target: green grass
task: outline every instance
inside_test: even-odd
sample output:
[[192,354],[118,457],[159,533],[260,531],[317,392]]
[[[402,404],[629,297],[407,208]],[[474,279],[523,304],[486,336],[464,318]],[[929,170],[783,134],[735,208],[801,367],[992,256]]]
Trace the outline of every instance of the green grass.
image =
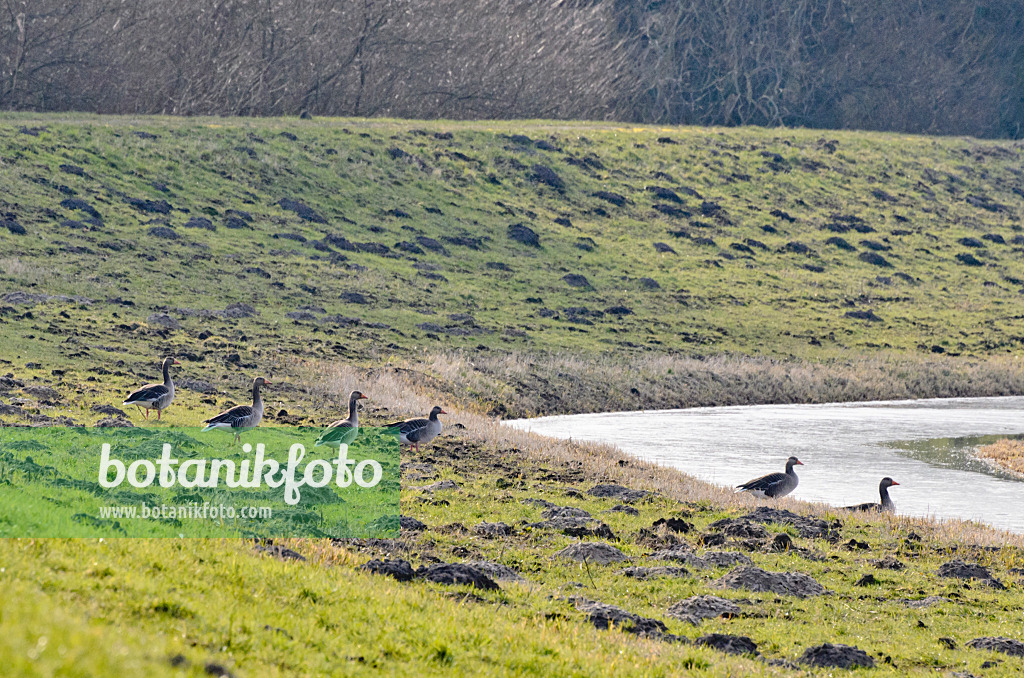
[[[788,531],[797,546],[814,554],[748,552],[758,566],[772,571],[805,571],[831,592],[814,599],[718,589],[713,583],[729,569],[690,570],[690,576],[639,581],[617,574],[623,565],[589,565],[552,558],[553,552],[579,540],[523,524],[540,520],[541,509],[521,502],[530,497],[582,508],[608,524],[617,536],[612,541],[639,565],[675,565],[645,558],[654,548],[638,530],[665,516],[683,517],[703,533],[711,522],[737,512],[659,497],[636,504],[639,516],[606,512],[617,500],[572,495],[566,482],[548,479],[553,468],[519,459],[512,469],[503,454],[455,437],[410,460],[436,463],[440,476],[455,479],[460,489],[435,495],[438,504],[418,502],[429,495],[407,488],[403,494],[403,512],[427,522],[428,532],[403,535],[401,542],[354,542],[345,550],[326,541],[293,540],[285,543],[310,557],[307,562],[282,562],[255,554],[240,540],[152,539],[6,540],[0,559],[4,574],[0,660],[27,675],[109,675],[126,670],[172,675],[171,659],[180,655],[195,674],[210,661],[239,675],[587,675],[677,675],[682,668],[702,676],[787,674],[787,669],[682,643],[639,639],[619,630],[597,631],[567,598],[579,595],[664,621],[669,632],[690,640],[712,632],[750,636],[766,659],[795,661],[806,648],[825,642],[855,645],[873,656],[878,667],[861,675],[932,675],[935,671],[980,670],[981,663],[995,658],[1002,663],[984,675],[1010,675],[1024,668],[1024,660],[965,648],[967,641],[980,636],[1019,636],[1024,589],[1011,568],[1024,566],[1024,552],[1016,547],[988,550],[950,542],[919,522],[842,517],[845,523],[839,544],[799,538],[793,529],[769,525],[770,533]],[[517,569],[527,582],[503,584],[498,592],[417,582],[401,583],[353,569],[369,556],[397,553],[415,563],[486,559]],[[668,606],[685,597],[709,593],[740,602],[742,616],[707,620],[697,628],[665,615]],[[982,563],[1009,587],[1004,591],[935,575],[939,565],[955,556]],[[512,537],[490,539],[474,534],[473,524],[500,521],[517,527]],[[888,553],[907,564],[904,571],[876,570],[869,562]],[[908,609],[899,599],[919,599],[933,594],[950,600],[922,610]],[[848,538],[867,542],[868,551],[842,547]],[[864,588],[853,584],[869,572],[880,582]],[[912,529],[924,535],[921,543],[906,540]],[[955,640],[956,650],[939,643],[940,636]],[[723,547],[744,551],[739,542]],[[457,461],[468,450],[473,460]]]
[[[207,330],[202,355],[241,352],[243,364],[277,349],[304,356],[347,356],[368,346],[409,352],[424,346],[636,351],[650,349],[708,353],[733,352],[819,358],[881,348],[983,355],[1012,352],[1021,344],[1013,310],[1024,282],[1015,277],[1021,209],[1020,150],[1010,143],[836,132],[834,153],[815,131],[668,129],[543,123],[414,123],[389,121],[199,120],[16,115],[0,129],[0,179],[10,196],[2,208],[29,231],[23,236],[0,232],[1,270],[10,289],[88,297],[95,304],[51,303],[34,306],[32,322],[13,322],[26,308],[6,312],[3,333],[24,345],[14,358],[41,363],[84,352],[91,361],[121,359],[136,348],[107,344],[113,336],[155,343],[145,320],[153,311],[168,310],[184,329],[159,333],[170,346]],[[72,192],[102,214],[103,226],[89,233],[62,228],[60,222],[86,215],[59,205]],[[327,235],[389,247],[391,257],[330,247],[345,260],[309,246]],[[260,315],[231,322],[182,314],[176,309],[218,310],[233,302],[253,303]],[[284,317],[306,304],[362,321],[354,328]],[[327,224],[309,223],[276,205],[283,198],[299,199],[325,217]],[[393,247],[423,235],[441,241],[448,253],[409,253]],[[534,164],[550,166],[566,183],[562,193],[532,179]],[[507,227],[522,222],[538,233],[539,249],[509,240]],[[891,267],[883,268],[859,260],[863,239],[877,242]],[[167,215],[144,213],[124,199],[166,200],[174,210]],[[252,229],[228,230],[222,224],[229,209],[252,213]],[[873,233],[822,230],[855,216]],[[541,150],[508,138],[514,132],[551,143],[560,151]],[[148,235],[150,227],[167,222],[181,237],[172,241]],[[585,275],[594,289],[571,288],[560,279],[569,272]],[[70,345],[44,336],[70,328],[84,336]],[[572,313],[567,307],[600,312],[617,305],[629,307],[633,315]],[[346,304],[338,295],[354,290],[367,294],[370,305]],[[182,228],[191,217],[210,218],[217,231]],[[672,218],[653,210],[653,204],[672,204],[691,215]],[[618,193],[629,202],[620,208],[593,195],[600,190]],[[652,185],[677,191],[681,205],[644,190]],[[479,238],[480,250],[444,241],[444,237]],[[967,267],[954,257],[969,251],[985,265]],[[858,250],[850,253],[825,242],[838,235]],[[854,310],[875,312],[881,322],[845,317]],[[661,290],[643,290],[638,279],[655,278]],[[791,241],[808,246],[810,255],[786,250]],[[592,252],[576,248],[579,237],[596,242]],[[668,243],[677,254],[657,253],[653,242]],[[307,243],[273,237],[281,232],[302,235]],[[981,249],[957,244],[964,237],[979,238]],[[730,246],[757,239],[751,254]],[[85,175],[62,173],[60,165],[76,165]],[[37,137],[18,132],[20,126],[41,127]],[[104,301],[115,296],[134,303],[126,308]],[[427,321],[451,333],[416,328]],[[1006,244],[980,239],[985,233],[1001,236]],[[472,314],[473,321],[449,319],[456,313]],[[698,237],[712,238],[717,246],[697,244]],[[771,215],[780,209],[796,221]]]
[[[525,411],[524,398],[567,397],[560,411],[603,406],[629,407],[630,380],[657,385],[653,404],[679,403],[676,381],[721,398],[740,398],[756,374],[755,399],[813,400],[813,392],[772,388],[801,378],[802,363],[844,367],[813,374],[832,394],[937,393],[982,363],[996,393],[1013,389],[989,373],[1015,369],[1020,278],[1021,149],[1011,143],[833,132],[744,129],[637,128],[603,124],[129,118],[19,114],[0,117],[0,212],[26,229],[0,228],[0,419],[19,424],[93,423],[145,381],[157,379],[159,357],[176,355],[179,390],[166,426],[193,426],[225,407],[245,401],[254,375],[270,376],[267,424],[326,424],[338,415],[346,384],[398,365],[410,391],[484,410]],[[255,554],[242,540],[4,540],[0,546],[0,664],[24,675],[202,675],[211,661],[239,676],[335,674],[452,675],[786,674],[787,667],[591,627],[565,598],[577,594],[664,621],[670,632],[691,639],[710,631],[750,635],[769,659],[794,661],[807,646],[826,641],[857,645],[876,658],[878,676],[971,670],[998,658],[986,675],[1017,673],[1022,660],[965,649],[965,642],[984,634],[1020,637],[1020,548],[981,549],[923,522],[849,519],[842,536],[868,541],[868,552],[797,538],[824,560],[754,551],[753,560],[765,569],[806,571],[834,593],[815,599],[721,591],[712,585],[724,569],[638,583],[617,574],[618,567],[568,565],[550,556],[576,539],[521,525],[539,520],[540,510],[520,503],[528,496],[586,508],[612,528],[624,552],[646,565],[640,528],[669,515],[685,515],[699,530],[736,509],[682,503],[669,494],[639,505],[640,516],[602,512],[614,503],[571,493],[601,481],[614,462],[580,448],[581,465],[540,469],[532,455],[449,433],[417,457],[462,486],[439,503],[405,483],[401,510],[432,528],[394,543],[288,542],[311,560],[284,563]],[[354,566],[389,553],[423,564],[485,558],[517,568],[530,583],[491,592],[371,577]],[[699,592],[746,600],[744,617],[706,621],[698,630],[664,616],[671,602]],[[1001,592],[937,577],[935,570],[954,555],[988,564],[1009,589]],[[886,552],[900,556],[907,570],[876,572],[880,586],[852,585]],[[486,520],[517,525],[514,536],[490,541],[458,528]],[[85,214],[59,204],[69,196],[86,201],[103,216],[95,227],[61,225]],[[367,412],[377,423],[413,413],[393,397]],[[302,200],[327,220],[307,223],[277,204],[283,198]],[[541,237],[539,249],[508,240],[507,228],[523,222]],[[566,184],[561,192],[531,178],[538,163],[554,169]],[[956,601],[917,611],[896,601],[943,594]],[[891,268],[863,262],[861,240],[876,241]],[[421,237],[441,241],[448,254],[395,247]],[[171,213],[144,213],[125,199],[167,200]],[[331,387],[320,382],[337,363],[359,366]],[[250,212],[249,228],[225,228],[229,209]],[[835,233],[825,225],[850,223],[855,216],[874,231]],[[857,384],[858,360],[874,360],[869,388]],[[221,311],[235,303],[251,304],[256,314],[237,318]],[[523,133],[562,150],[545,150],[508,137]],[[647,186],[673,189],[683,202],[654,197]],[[585,275],[593,289],[569,287],[566,274]],[[209,218],[216,231],[183,226],[192,217]],[[655,204],[675,204],[691,216],[665,216]],[[621,208],[593,194],[615,192],[628,199]],[[911,528],[925,536],[920,548],[902,541]],[[157,226],[173,227],[177,240],[151,235]],[[955,257],[970,251],[983,265],[967,266]],[[880,320],[850,318],[849,311],[872,311]],[[702,372],[683,357],[710,357]],[[827,244],[842,236],[857,252]],[[676,254],[655,252],[654,242],[670,244]],[[887,391],[886,381],[920,386]],[[913,365],[928,357],[925,379]],[[999,538],[978,528],[981,542]]]

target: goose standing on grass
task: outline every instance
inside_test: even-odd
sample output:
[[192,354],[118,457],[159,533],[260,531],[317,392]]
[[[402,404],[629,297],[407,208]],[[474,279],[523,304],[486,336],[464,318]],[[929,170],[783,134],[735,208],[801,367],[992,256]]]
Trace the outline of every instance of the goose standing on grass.
[[164,382],[160,384],[148,384],[131,393],[123,403],[125,405],[134,405],[144,412],[147,422],[150,409],[157,409],[159,422],[162,410],[170,406],[173,400],[175,393],[174,385],[169,373],[169,366],[174,365],[180,365],[179,361],[171,357],[163,359],[162,368]]
[[889,513],[895,513],[895,506],[889,495],[888,491],[888,487],[900,485],[890,477],[884,477],[879,484],[879,491],[881,503],[875,503],[869,502],[851,506],[843,507],[847,510],[858,511],[875,511]]
[[239,441],[241,432],[258,426],[264,413],[264,405],[260,389],[265,385],[272,384],[263,377],[257,377],[253,382],[252,390],[253,400],[252,406],[240,405],[233,407],[203,422],[208,425],[202,431],[208,431],[213,429],[222,428],[232,429],[235,433],[235,442]]
[[442,430],[442,424],[437,418],[439,414],[448,414],[439,406],[435,406],[431,411],[428,418],[413,418],[385,425],[384,428],[397,430],[400,444],[412,445],[418,453],[420,443],[426,444],[435,438]]
[[738,486],[740,490],[749,492],[753,495],[760,498],[780,498],[789,494],[797,487],[799,480],[793,469],[794,465],[804,465],[794,456],[790,456],[786,462],[785,473],[777,472],[760,477]]
[[349,414],[347,419],[335,421],[324,430],[316,441],[314,446],[326,445],[340,448],[341,444],[349,444],[358,436],[358,418],[359,400],[368,398],[359,391],[353,390],[349,398]]

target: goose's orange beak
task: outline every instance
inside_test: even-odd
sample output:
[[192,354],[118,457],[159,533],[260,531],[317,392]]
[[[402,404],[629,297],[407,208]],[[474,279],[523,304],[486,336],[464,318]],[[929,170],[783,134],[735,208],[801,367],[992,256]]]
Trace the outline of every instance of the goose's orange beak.
[[178,360],[174,359],[172,361],[173,366],[174,365],[179,365],[181,364]]
[[362,395],[357,399],[368,399],[368,397],[364,395]]
[[893,481],[891,484],[894,486],[900,485],[900,483]]

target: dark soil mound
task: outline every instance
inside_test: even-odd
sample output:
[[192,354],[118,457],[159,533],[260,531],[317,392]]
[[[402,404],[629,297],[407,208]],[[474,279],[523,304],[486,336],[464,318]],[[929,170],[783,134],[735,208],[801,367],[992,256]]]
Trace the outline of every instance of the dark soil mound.
[[767,539],[769,534],[763,525],[745,518],[737,519],[723,519],[709,525],[708,528],[713,531],[719,531],[725,536],[743,539]]
[[873,310],[858,310],[854,311],[850,311],[844,314],[844,317],[854,319],[865,320],[873,322],[878,322],[883,321],[881,317],[875,314]]
[[749,637],[715,633],[700,637],[694,641],[696,645],[709,647],[726,653],[735,654],[743,654],[758,655],[757,646]]
[[564,191],[565,184],[561,177],[551,168],[540,164],[535,164],[532,168],[532,180],[545,184],[560,192]]
[[521,223],[513,224],[508,227],[508,236],[510,239],[532,247],[540,247],[540,242],[538,234],[527,226]]
[[654,194],[659,199],[681,204],[683,201],[675,191],[664,187],[654,186],[647,186],[646,190]]
[[826,643],[822,645],[809,648],[804,652],[799,661],[812,666],[823,667],[836,667],[846,669],[850,669],[858,667],[865,667],[870,668],[874,667],[874,660],[865,652],[855,647],[846,645]]
[[592,194],[593,196],[606,201],[618,207],[622,207],[626,204],[627,200],[625,196],[613,192],[603,191],[598,191]]
[[147,213],[152,213],[165,215],[171,213],[172,207],[166,200],[157,200],[143,199],[127,197],[124,202],[141,211]]
[[769,572],[753,566],[747,566],[738,568],[719,579],[716,585],[721,588],[737,590],[741,589],[757,592],[769,592],[800,597],[809,597],[823,594],[827,590],[807,574],[796,572]]
[[365,296],[358,292],[345,292],[339,295],[339,299],[344,302],[348,303],[364,305],[369,303]]
[[580,274],[567,274],[561,278],[565,282],[570,286],[578,288],[593,289],[586,277]]
[[284,210],[295,212],[301,220],[316,223],[324,224],[328,222],[324,217],[307,205],[297,200],[286,198],[282,198],[277,204]]
[[608,629],[614,624],[627,632],[645,636],[660,637],[666,634],[667,628],[663,622],[654,619],[642,617],[618,607],[584,599],[578,598],[573,601],[576,609],[589,615],[588,619],[597,629]]
[[976,564],[970,564],[960,560],[954,560],[940,566],[937,573],[941,577],[975,580],[979,580],[997,589],[1005,589],[1004,585],[993,577],[989,570],[983,566]]
[[251,305],[244,303],[234,303],[227,306],[224,310],[219,313],[222,317],[232,319],[251,317],[257,315],[256,309]]
[[409,516],[400,516],[400,528],[403,532],[410,531],[408,532],[423,531],[427,529],[427,525],[419,520]]
[[187,228],[199,228],[211,231],[215,231],[216,227],[209,219],[202,217],[192,217],[183,225]]
[[588,518],[572,517],[560,517],[536,523],[527,524],[526,527],[537,529],[550,529],[559,531],[564,534],[578,538],[591,537],[596,537],[604,539],[616,539],[608,524]]
[[415,572],[409,563],[404,560],[391,560],[387,559],[381,560],[374,559],[357,568],[374,574],[390,576],[399,581],[411,581],[415,576]]
[[976,649],[994,651],[1004,653],[1013,656],[1024,657],[1024,642],[1014,639],[1003,637],[980,637],[967,642],[967,646]]
[[541,515],[545,519],[568,518],[591,518],[591,514],[587,511],[583,509],[575,507],[561,506],[553,505],[545,508]]
[[979,267],[985,265],[982,261],[978,259],[971,253],[960,253],[956,255],[956,259],[961,263],[968,266]]
[[882,256],[874,252],[863,252],[857,257],[863,262],[881,267],[891,267],[892,265]]
[[493,523],[483,522],[476,525],[471,529],[478,535],[491,538],[508,536],[512,534],[513,530],[510,526],[502,522]]
[[627,504],[631,504],[648,496],[650,492],[643,490],[636,490],[613,484],[602,484],[594,487],[587,491],[587,494],[597,497],[608,498],[614,498]]
[[831,237],[826,240],[826,244],[832,245],[840,249],[848,251],[854,251],[857,249],[843,238],[839,237]]
[[652,528],[656,529],[662,526],[671,531],[678,533],[690,533],[694,528],[694,526],[686,521],[675,517],[671,517],[667,519],[663,518],[657,520],[652,523]]
[[762,506],[742,518],[756,522],[782,524],[794,526],[801,538],[818,538],[836,541],[840,538],[840,532],[842,524],[838,519],[828,522],[822,519],[805,517],[785,510]]
[[702,595],[688,598],[678,602],[670,607],[666,613],[671,616],[698,626],[702,620],[716,618],[722,616],[729,618],[737,616],[741,613],[740,607],[732,601],[711,595]]
[[557,557],[590,563],[605,565],[630,560],[620,549],[603,542],[585,542],[571,545],[553,554]]
[[482,572],[493,580],[500,581],[526,581],[514,570],[504,565],[487,561],[472,561],[465,564]]
[[436,583],[455,585],[467,585],[486,590],[496,590],[500,588],[497,583],[481,570],[466,564],[458,563],[448,564],[440,563],[431,565],[426,568],[421,568],[416,572],[417,576]]
[[171,228],[164,226],[156,226],[148,229],[148,234],[151,236],[167,239],[179,239],[180,237],[178,233]]
[[417,236],[416,241],[419,245],[428,250],[446,255],[448,254],[446,249],[438,240],[424,236]]

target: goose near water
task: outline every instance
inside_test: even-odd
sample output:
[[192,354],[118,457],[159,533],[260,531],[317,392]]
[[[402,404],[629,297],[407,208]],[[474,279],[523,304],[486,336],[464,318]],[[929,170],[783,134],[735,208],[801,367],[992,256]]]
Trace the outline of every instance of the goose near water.
[[435,406],[431,411],[428,418],[414,418],[385,425],[384,428],[397,429],[400,444],[412,445],[418,453],[420,443],[426,444],[435,438],[442,430],[442,424],[437,418],[439,414],[448,414],[439,406]]
[[338,447],[342,444],[349,444],[358,436],[358,416],[359,400],[368,398],[359,391],[353,390],[349,398],[349,414],[347,419],[335,421],[326,428],[316,441],[314,446],[324,445]]
[[888,491],[888,487],[900,485],[890,477],[884,477],[879,484],[880,503],[869,502],[851,506],[843,507],[847,510],[858,511],[875,511],[889,513],[895,513],[895,506],[889,495]]
[[253,400],[252,406],[240,405],[233,407],[203,422],[207,424],[203,431],[221,428],[232,429],[235,433],[235,441],[239,441],[241,432],[258,426],[264,413],[264,405],[260,389],[265,385],[272,384],[263,377],[257,377],[253,382],[252,390]]
[[738,486],[740,490],[748,492],[759,498],[780,498],[789,494],[797,487],[799,480],[793,469],[794,465],[804,465],[794,456],[790,456],[786,462],[785,473],[777,472],[760,477]]
[[160,384],[148,384],[131,393],[122,404],[127,405],[134,405],[144,412],[147,422],[150,409],[157,409],[159,422],[162,410],[169,407],[174,398],[175,390],[174,385],[169,373],[169,366],[181,364],[171,356],[163,359],[162,368],[164,382]]

